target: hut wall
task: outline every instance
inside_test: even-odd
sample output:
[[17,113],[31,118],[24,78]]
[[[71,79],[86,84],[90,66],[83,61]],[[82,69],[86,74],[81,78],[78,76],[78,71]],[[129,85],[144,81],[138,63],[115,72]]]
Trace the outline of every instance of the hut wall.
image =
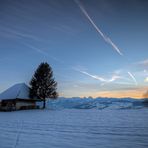
[[34,108],[36,106],[35,102],[21,101],[17,101],[16,104],[16,110],[22,109],[26,109],[30,107]]

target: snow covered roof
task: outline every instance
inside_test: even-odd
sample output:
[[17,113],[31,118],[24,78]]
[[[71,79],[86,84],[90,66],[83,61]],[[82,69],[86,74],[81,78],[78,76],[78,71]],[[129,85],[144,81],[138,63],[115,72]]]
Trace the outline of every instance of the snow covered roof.
[[18,98],[23,99],[30,99],[29,94],[29,87],[24,83],[18,83],[20,84],[16,84],[12,86],[0,94],[0,100],[14,99]]

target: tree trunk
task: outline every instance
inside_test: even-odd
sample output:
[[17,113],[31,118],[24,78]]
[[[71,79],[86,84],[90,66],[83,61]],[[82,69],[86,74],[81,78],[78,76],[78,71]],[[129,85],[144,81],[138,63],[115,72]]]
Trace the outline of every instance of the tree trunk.
[[43,109],[47,108],[46,107],[46,99],[44,99],[43,102]]

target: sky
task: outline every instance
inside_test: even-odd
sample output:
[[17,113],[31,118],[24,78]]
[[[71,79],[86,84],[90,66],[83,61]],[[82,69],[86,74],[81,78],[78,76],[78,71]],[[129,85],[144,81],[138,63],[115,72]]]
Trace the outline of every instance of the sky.
[[58,91],[60,96],[69,97],[86,97],[90,96],[95,97],[115,97],[119,98],[126,97],[141,98],[146,97],[146,93],[148,89],[148,8],[148,0],[12,0],[0,0],[0,70],[0,92],[13,85],[16,83],[24,82],[28,84],[38,65],[42,62],[48,62],[51,66],[53,70],[55,79],[58,83]]

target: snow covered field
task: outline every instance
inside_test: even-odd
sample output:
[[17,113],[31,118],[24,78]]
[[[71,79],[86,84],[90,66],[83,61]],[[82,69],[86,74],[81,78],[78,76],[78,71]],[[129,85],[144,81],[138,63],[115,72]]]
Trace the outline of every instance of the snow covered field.
[[[61,107],[65,105],[62,100],[57,102],[48,102],[52,109],[40,110],[31,110],[11,112],[0,112],[0,148],[148,148],[148,108],[142,107],[135,108],[131,108],[131,102],[126,103],[120,102],[116,102],[104,108],[105,103],[101,105],[97,104],[97,108],[95,103],[91,102],[95,107],[89,107],[88,102],[84,105],[84,103],[71,100],[72,102],[68,102],[66,106],[72,106],[72,107]],[[81,108],[75,107],[71,105],[79,106]],[[90,109],[79,109],[87,107]],[[122,108],[126,105],[125,109]]]

